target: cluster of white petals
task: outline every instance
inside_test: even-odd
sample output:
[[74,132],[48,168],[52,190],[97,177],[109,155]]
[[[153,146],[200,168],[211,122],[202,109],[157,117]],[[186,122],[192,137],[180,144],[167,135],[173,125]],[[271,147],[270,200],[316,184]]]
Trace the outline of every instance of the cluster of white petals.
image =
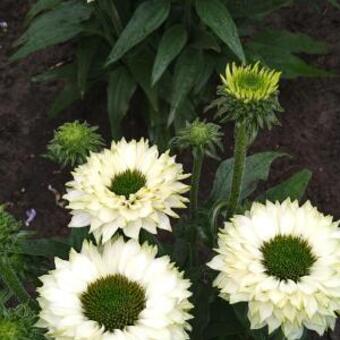
[[[134,240],[125,242],[121,237],[98,247],[85,241],[81,252],[71,251],[69,260],[67,261],[56,258],[55,263],[56,268],[40,278],[43,284],[38,290],[39,296],[38,300],[41,307],[40,318],[37,326],[49,329],[47,335],[57,340],[175,340],[189,339],[187,332],[191,328],[187,321],[191,318],[190,311],[192,306],[188,299],[191,295],[189,288],[191,282],[183,278],[183,274],[172,264],[167,256],[156,258],[157,248],[146,244],[140,245]],[[135,324],[112,332],[106,331],[98,322],[88,319],[84,314],[80,297],[86,290],[88,285],[101,278],[116,274],[120,274],[144,287],[146,299],[145,308],[141,311]]]
[[[67,183],[67,194],[63,197],[70,202],[68,206],[73,217],[68,227],[81,227],[90,225],[90,230],[98,241],[105,243],[120,229],[130,238],[137,239],[142,228],[153,234],[157,233],[157,228],[171,230],[169,217],[179,217],[172,209],[177,208],[184,208],[188,199],[181,195],[189,190],[189,186],[180,181],[190,176],[183,173],[183,166],[175,162],[175,157],[170,156],[168,151],[160,155],[156,146],[149,146],[148,141],[142,139],[138,142],[134,140],[128,142],[123,138],[121,141],[112,143],[111,149],[105,149],[99,153],[93,153],[89,156],[86,164],[80,166],[72,173],[74,178],[71,182]],[[140,172],[145,178],[146,182],[144,186],[128,197],[116,194],[110,190],[110,185],[115,177],[127,170]]]
[[[248,302],[248,316],[253,330],[267,326],[270,334],[280,326],[287,340],[298,339],[302,336],[304,327],[315,331],[321,335],[329,328],[334,329],[337,315],[340,311],[340,232],[338,228],[339,222],[334,222],[332,217],[323,215],[308,202],[301,206],[295,201],[286,200],[283,204],[266,202],[266,204],[254,203],[249,211],[242,215],[235,215],[224,227],[219,236],[217,254],[208,266],[220,272],[214,282],[214,286],[219,288],[221,297],[233,304],[240,302]],[[308,244],[315,258],[308,275],[303,276],[296,282],[290,279],[282,280],[268,274],[261,249],[264,243],[274,239],[278,235],[289,235],[305,240]]]

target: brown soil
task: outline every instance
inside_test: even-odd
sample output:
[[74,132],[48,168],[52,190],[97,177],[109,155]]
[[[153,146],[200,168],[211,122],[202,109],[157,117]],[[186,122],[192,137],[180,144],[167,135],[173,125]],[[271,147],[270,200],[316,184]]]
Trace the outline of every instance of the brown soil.
[[[67,54],[68,47],[64,47],[61,52],[57,50],[39,53],[17,64],[9,64],[8,60],[13,42],[18,38],[23,29],[22,22],[30,1],[0,0],[0,20],[8,23],[8,33],[0,33],[0,203],[7,203],[11,211],[20,219],[24,219],[25,211],[31,207],[37,210],[37,217],[30,228],[38,230],[40,236],[66,234],[67,230],[68,214],[56,204],[56,196],[48,189],[50,185],[59,192],[63,193],[64,183],[69,178],[68,170],[60,171],[58,167],[41,157],[52,134],[54,128],[64,121],[77,118],[86,119],[91,123],[99,124],[102,132],[108,137],[108,129],[105,120],[105,108],[84,103],[77,104],[56,120],[48,120],[46,114],[54,94],[58,88],[57,84],[35,84],[30,81],[30,76],[59,60],[61,54]],[[324,212],[340,218],[340,85],[338,77],[331,79],[300,79],[283,82],[281,90],[281,101],[286,110],[281,119],[282,126],[261,134],[250,152],[274,149],[284,150],[295,157],[293,159],[277,161],[273,168],[268,186],[283,180],[301,168],[308,168],[313,171],[313,177],[306,196]],[[275,25],[294,31],[302,31],[329,43],[333,50],[326,56],[310,57],[311,61],[322,67],[330,69],[340,74],[340,12],[329,6],[324,4],[319,12],[307,6],[297,6],[292,9],[285,9],[272,18]],[[206,179],[203,190],[208,193],[216,166],[216,162],[210,162],[206,167]],[[226,154],[231,155],[232,146],[231,129],[226,128]],[[136,131],[136,137],[140,134],[137,123],[131,122],[128,131]],[[184,158],[185,165],[191,162]],[[340,340],[340,335],[332,338]]]

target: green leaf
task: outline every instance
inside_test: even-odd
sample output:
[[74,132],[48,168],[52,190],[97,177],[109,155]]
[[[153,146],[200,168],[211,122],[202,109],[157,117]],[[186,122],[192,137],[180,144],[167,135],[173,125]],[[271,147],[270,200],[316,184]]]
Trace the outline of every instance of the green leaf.
[[281,202],[290,197],[293,200],[300,200],[303,196],[312,176],[312,172],[308,169],[304,169],[295,174],[291,177],[285,181],[274,187],[265,192],[265,194],[258,197],[257,200],[269,200],[274,202],[279,201]]
[[188,242],[184,239],[177,236],[173,248],[172,259],[179,267],[183,268],[188,258],[189,254],[189,246]]
[[75,81],[77,72],[77,67],[75,63],[68,63],[70,64],[65,64],[57,66],[55,66],[44,72],[40,74],[36,75],[31,78],[32,82],[46,82],[58,80],[66,80],[66,79]]
[[193,303],[195,307],[194,310],[194,318],[192,322],[193,326],[192,335],[191,333],[191,338],[197,340],[205,340],[204,335],[205,330],[208,325],[210,321],[211,316],[210,311],[210,305],[214,298],[214,291],[211,285],[208,286],[203,284],[196,279],[194,284],[192,288],[193,294]]
[[164,72],[170,64],[176,57],[181,51],[187,42],[188,36],[184,26],[179,24],[177,24],[169,28],[164,34],[159,44],[158,50],[152,72],[152,85],[154,86],[162,76]]
[[[264,181],[268,178],[271,165],[273,161],[280,157],[287,156],[287,154],[279,152],[261,152],[263,153],[258,153],[251,156],[247,157],[241,192],[241,199],[247,198],[251,193],[255,191],[260,180]],[[232,180],[234,159],[232,158],[226,160],[221,163],[216,172],[210,199],[213,203],[214,202],[224,199],[228,199],[230,193]]]
[[169,15],[171,3],[170,0],[148,0],[140,4],[121,34],[111,52],[107,62],[108,65],[113,63],[121,58],[125,53],[142,41],[159,27],[160,27]]
[[253,41],[260,44],[265,44],[275,46],[284,49],[293,53],[323,54],[329,52],[329,47],[327,43],[313,39],[313,38],[306,34],[300,33],[295,33],[284,30],[272,30],[268,29],[257,34],[253,37]]
[[237,28],[228,10],[225,5],[218,0],[196,0],[196,10],[198,15],[205,24],[231,49],[240,60],[240,61],[245,62],[245,57],[244,53],[237,30]]
[[319,54],[328,53],[328,45],[320,41],[315,40],[306,34],[294,33],[287,31],[266,30],[257,34],[246,46],[248,58],[255,61],[260,60],[272,67],[282,71],[285,78],[294,78],[300,76],[311,77],[328,76],[332,76],[333,73],[308,64],[302,59],[295,54],[300,53]]
[[120,128],[121,122],[123,118],[127,112],[129,107],[129,103],[132,96],[136,89],[136,83],[130,75],[127,69],[121,66],[109,74],[108,85],[107,90],[108,106],[108,110],[112,136],[114,138],[119,138],[121,133]]
[[195,35],[193,43],[189,46],[199,49],[206,50],[212,50],[218,53],[222,52],[221,51],[221,48],[216,39],[214,35],[209,32],[202,30],[198,30],[200,31],[195,32]]
[[211,321],[205,331],[204,336],[204,340],[217,339],[224,339],[229,336],[236,335],[243,335],[242,339],[244,336],[245,330],[241,325],[236,316],[232,306],[224,300],[220,299],[216,299],[211,305]]
[[131,73],[143,90],[153,108],[157,112],[158,110],[158,91],[157,87],[152,87],[151,82],[151,75],[154,57],[154,55],[149,48],[142,48],[132,55],[131,54],[127,60],[128,67]]
[[63,89],[57,96],[54,100],[50,109],[47,115],[51,118],[55,118],[59,113],[63,111],[69,106],[75,102],[80,99],[80,95],[79,90],[76,83],[67,83],[64,87]]
[[95,38],[87,37],[80,41],[77,50],[77,77],[78,87],[82,98],[86,91],[89,73],[93,61],[96,54],[99,42],[97,37]]
[[31,8],[27,14],[26,13],[25,21],[25,25],[29,24],[32,20],[34,18],[41,13],[52,9],[61,3],[62,0],[38,0]]
[[216,64],[216,59],[211,56],[207,54],[203,56],[204,58],[204,62],[199,73],[196,79],[195,84],[193,91],[193,95],[197,95],[203,90],[207,90],[205,87],[214,72],[214,71]]
[[338,1],[339,0],[328,0],[332,5],[338,9],[340,9],[340,5]]
[[171,109],[170,114],[168,120],[168,127],[173,123],[178,108],[190,92],[194,85],[198,74],[202,66],[202,53],[198,50],[187,48],[181,53],[176,64],[171,97]]
[[63,259],[67,259],[70,250],[70,246],[63,240],[55,239],[38,239],[30,240],[24,239],[19,241],[19,247],[17,248],[19,253],[32,256],[51,257],[58,257]]
[[92,12],[91,7],[84,2],[73,1],[63,2],[52,11],[42,14],[34,20],[26,31],[15,44],[15,46],[21,46],[10,59],[11,61],[15,61],[25,57],[32,53],[60,43],[65,42],[75,37],[83,30],[82,23],[89,18]]
[[83,227],[81,228],[72,228],[68,239],[67,241],[68,241],[69,246],[79,252],[82,248],[83,242],[87,237],[89,234],[89,228],[87,227]]

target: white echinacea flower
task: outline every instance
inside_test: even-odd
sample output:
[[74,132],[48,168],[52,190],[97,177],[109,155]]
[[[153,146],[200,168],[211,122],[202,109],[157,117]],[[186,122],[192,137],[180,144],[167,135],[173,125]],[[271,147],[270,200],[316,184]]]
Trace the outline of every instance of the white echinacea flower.
[[73,217],[68,227],[81,227],[90,225],[90,230],[96,238],[104,243],[112,237],[118,229],[122,229],[123,233],[130,238],[137,239],[142,228],[153,234],[157,233],[157,228],[171,230],[169,217],[179,217],[172,209],[177,208],[185,208],[185,203],[189,200],[181,195],[189,190],[189,186],[180,181],[190,176],[183,173],[183,167],[175,162],[175,157],[171,157],[168,151],[160,155],[156,146],[149,146],[148,141],[142,139],[138,141],[134,140],[127,142],[124,138],[121,141],[112,143],[111,149],[106,149],[99,153],[93,153],[87,158],[87,163],[80,166],[72,173],[74,178],[71,182],[67,183],[67,194],[63,197],[70,202],[68,206]]
[[43,284],[38,290],[39,295],[38,299],[41,309],[37,326],[48,330],[47,335],[57,340],[180,340],[190,339],[187,332],[191,329],[188,320],[192,318],[190,314],[192,306],[188,299],[192,294],[189,289],[191,284],[189,280],[183,278],[183,273],[177,269],[168,256],[156,258],[157,248],[146,244],[140,245],[134,240],[124,241],[122,237],[98,247],[86,241],[80,253],[72,250],[68,261],[55,258],[55,264],[56,268],[40,278]]
[[220,289],[220,296],[232,304],[242,302],[248,302],[248,316],[252,330],[268,326],[269,334],[280,327],[288,340],[299,339],[303,334],[304,328],[313,330],[321,335],[329,328],[333,329],[340,309],[340,237],[339,222],[334,222],[331,216],[326,216],[322,214],[308,202],[300,207],[297,201],[292,202],[288,199],[282,203],[265,202],[266,204],[254,203],[249,211],[242,215],[236,215],[224,227],[219,236],[217,254],[208,266],[220,272],[213,284]]

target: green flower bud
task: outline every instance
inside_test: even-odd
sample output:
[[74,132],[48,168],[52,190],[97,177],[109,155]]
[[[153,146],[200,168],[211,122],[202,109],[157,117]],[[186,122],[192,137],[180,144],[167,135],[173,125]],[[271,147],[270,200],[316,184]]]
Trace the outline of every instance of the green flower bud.
[[45,156],[51,160],[63,166],[67,166],[68,165],[72,167],[84,163],[90,152],[96,152],[100,150],[104,144],[102,137],[96,132],[97,127],[93,127],[84,122],[75,121],[70,123],[66,123],[61,126],[55,131],[53,139],[49,142]]
[[37,329],[35,326],[37,319],[36,315],[26,306],[20,305],[18,307],[6,310],[3,310],[0,314],[0,340],[41,340],[45,339],[41,330]]
[[218,158],[217,153],[217,147],[222,150],[223,148],[221,141],[223,134],[220,130],[221,130],[220,126],[213,123],[207,123],[204,121],[200,121],[197,119],[191,123],[186,122],[186,127],[179,131],[177,135],[171,140],[170,144],[175,147],[179,149],[184,149],[188,148],[199,149],[203,151],[207,155],[214,158]]
[[221,122],[234,121],[239,124],[245,124],[250,141],[254,138],[260,129],[265,127],[269,129],[274,125],[278,125],[279,122],[276,116],[276,112],[282,112],[283,110],[278,101],[280,72],[262,67],[258,61],[255,65],[237,66],[233,63],[232,65],[228,64],[226,68],[226,72],[225,76],[221,76],[223,84],[218,87],[217,94],[220,96],[214,101],[210,107],[218,107],[217,117],[221,118]]

